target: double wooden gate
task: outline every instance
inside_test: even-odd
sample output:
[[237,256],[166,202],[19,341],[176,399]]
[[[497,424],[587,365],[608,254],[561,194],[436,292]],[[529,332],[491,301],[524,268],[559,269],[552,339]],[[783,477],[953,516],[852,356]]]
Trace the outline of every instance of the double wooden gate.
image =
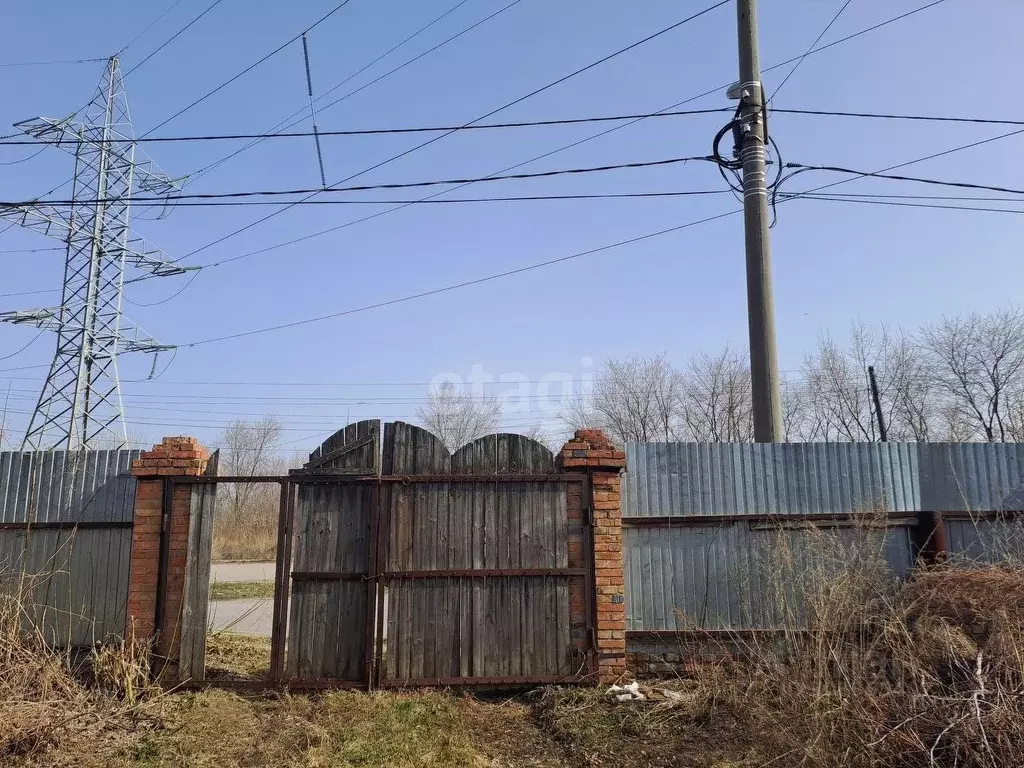
[[584,474],[558,472],[551,451],[527,437],[509,434],[490,435],[450,453],[432,433],[402,422],[386,424],[381,454],[380,421],[364,421],[339,431],[310,456],[309,464],[278,480],[282,487],[274,608],[270,683],[295,687],[540,684],[586,680],[595,670],[592,532],[589,523],[589,488]]

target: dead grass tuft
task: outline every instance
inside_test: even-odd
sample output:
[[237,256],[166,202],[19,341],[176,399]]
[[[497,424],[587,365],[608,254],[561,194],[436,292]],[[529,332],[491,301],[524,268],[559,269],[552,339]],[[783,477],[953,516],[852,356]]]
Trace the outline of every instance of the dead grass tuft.
[[749,760],[748,734],[731,714],[718,706],[715,689],[706,689],[701,683],[677,681],[674,685],[665,684],[679,696],[671,700],[653,701],[616,702],[603,688],[550,688],[543,692],[537,705],[537,715],[542,728],[562,743],[573,764],[580,766],[650,766],[654,768],[720,768],[756,765]]
[[902,586],[890,574],[879,577],[878,537],[864,537],[862,547],[808,553],[805,539],[802,552],[785,556],[776,576],[788,589],[780,589],[784,653],[779,653],[779,638],[732,639],[743,646],[742,662],[728,675],[697,670],[702,683],[715,689],[725,710],[741,714],[750,733],[758,736],[758,750],[766,760],[818,768],[935,768],[939,766],[986,768],[1017,764],[1024,749],[1024,569],[984,567],[973,569],[939,568],[918,573]]
[[240,634],[223,631],[209,635],[207,639],[206,668],[208,679],[264,679],[269,671],[270,653],[270,638]]
[[134,642],[97,649],[79,664],[71,654],[48,648],[39,632],[31,629],[22,595],[32,593],[25,580],[7,579],[0,595],[0,765],[17,760],[30,764],[47,761],[71,744],[88,742],[94,755],[102,754],[104,745],[118,740],[148,716],[141,710],[144,701],[154,690],[146,681],[145,671],[149,663],[145,648]]

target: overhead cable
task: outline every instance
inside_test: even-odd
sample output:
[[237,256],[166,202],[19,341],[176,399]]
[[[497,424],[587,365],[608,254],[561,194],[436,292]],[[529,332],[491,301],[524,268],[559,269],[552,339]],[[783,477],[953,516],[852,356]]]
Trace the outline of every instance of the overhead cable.
[[[673,30],[731,2],[731,0],[719,0],[721,1],[635,42],[584,66],[482,115],[474,120],[468,121],[465,125],[475,124],[541,93]],[[386,165],[447,137],[455,131],[449,131],[434,137],[413,147],[374,164],[331,185],[335,187]],[[285,207],[251,222],[186,254],[183,258],[187,258],[234,237],[279,215],[290,208]]]

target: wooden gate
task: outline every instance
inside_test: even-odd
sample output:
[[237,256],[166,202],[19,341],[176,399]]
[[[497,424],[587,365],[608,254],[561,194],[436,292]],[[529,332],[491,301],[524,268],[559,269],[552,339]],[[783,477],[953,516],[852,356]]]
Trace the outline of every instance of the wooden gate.
[[[275,616],[271,669],[274,679],[283,675],[291,683],[326,679],[363,685],[368,678],[376,593],[371,580],[374,565],[372,558],[377,485],[360,479],[375,479],[380,467],[380,421],[372,420],[350,425],[329,438],[311,457],[304,467],[289,473],[295,490],[286,487],[279,538]],[[287,602],[288,621],[283,622]]]
[[581,562],[569,567],[569,540],[582,540],[583,515],[576,515],[571,532],[566,489],[583,478],[555,473],[554,457],[547,448],[522,435],[503,434],[486,436],[451,454],[432,433],[402,422],[386,424],[382,478],[383,515],[379,540],[377,683],[384,685],[526,684],[579,681],[588,673],[586,611],[570,612],[570,590],[581,596],[576,604],[582,607],[588,571]]
[[589,492],[585,474],[557,472],[552,451],[523,435],[488,435],[451,454],[432,433],[402,422],[386,424],[381,457],[381,422],[371,419],[348,426],[328,439],[303,467],[284,477],[215,476],[168,479],[165,494],[169,506],[175,482],[193,486],[185,617],[188,639],[182,646],[183,680],[204,681],[204,642],[212,505],[218,482],[280,483],[281,495],[269,679],[247,684],[304,687],[537,684],[582,681],[595,672],[592,533],[587,513]]

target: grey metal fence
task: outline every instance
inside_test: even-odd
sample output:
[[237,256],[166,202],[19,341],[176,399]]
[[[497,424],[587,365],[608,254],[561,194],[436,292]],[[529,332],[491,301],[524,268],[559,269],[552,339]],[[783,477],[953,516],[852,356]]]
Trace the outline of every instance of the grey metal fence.
[[47,641],[57,645],[86,646],[120,634],[124,629],[136,481],[130,475],[131,462],[141,454],[136,450],[105,450],[73,452],[0,452],[0,588],[21,591],[26,621],[42,630]]
[[919,511],[942,512],[945,520],[945,547],[954,560],[996,561],[1024,553],[1024,531],[1018,517],[1001,513],[1024,510],[1024,445],[868,443],[755,445],[743,444],[630,443],[627,447],[627,469],[623,479],[624,562],[626,574],[627,629],[632,631],[729,630],[779,627],[783,611],[800,611],[800,582],[814,569],[841,562],[846,554],[869,555],[892,576],[906,576],[914,562],[913,533]]

